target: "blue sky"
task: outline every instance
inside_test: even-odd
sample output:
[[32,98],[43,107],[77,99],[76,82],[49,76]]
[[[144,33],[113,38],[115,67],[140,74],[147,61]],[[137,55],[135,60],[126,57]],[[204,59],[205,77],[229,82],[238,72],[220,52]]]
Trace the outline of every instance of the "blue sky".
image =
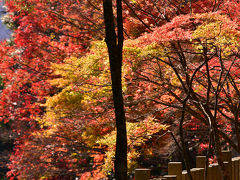
[[[10,37],[11,31],[7,29],[6,30],[5,24],[4,26],[0,20],[0,41],[1,41]],[[3,5],[3,1],[0,0],[0,15],[1,15],[5,14],[3,12],[6,10],[1,6]]]

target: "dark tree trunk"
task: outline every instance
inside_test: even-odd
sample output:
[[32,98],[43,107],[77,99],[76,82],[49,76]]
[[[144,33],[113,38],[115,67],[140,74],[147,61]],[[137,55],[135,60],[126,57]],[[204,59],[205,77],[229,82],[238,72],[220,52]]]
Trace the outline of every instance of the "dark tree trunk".
[[117,134],[116,141],[116,147],[114,167],[115,171],[115,178],[118,180],[127,180],[127,142],[126,121],[124,109],[124,105],[122,91],[121,75],[122,73],[121,68],[122,70],[122,59],[123,37],[123,33],[122,10],[122,0],[117,0],[117,34],[115,29],[112,0],[103,0],[104,16],[105,27],[106,35],[105,39],[108,49],[109,58],[112,84],[113,99],[114,103],[116,123]]

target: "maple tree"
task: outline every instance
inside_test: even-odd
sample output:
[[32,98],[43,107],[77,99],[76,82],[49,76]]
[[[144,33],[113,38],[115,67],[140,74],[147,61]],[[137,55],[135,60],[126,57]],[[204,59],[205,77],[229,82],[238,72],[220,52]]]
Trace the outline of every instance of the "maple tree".
[[[9,15],[12,20],[9,22],[11,27],[15,28],[12,41],[7,41],[2,43],[1,56],[1,70],[6,86],[1,95],[1,121],[12,123],[12,129],[18,133],[18,137],[16,143],[15,157],[20,156],[18,149],[22,149],[22,144],[27,141],[29,135],[34,131],[39,129],[39,124],[36,120],[36,117],[43,114],[45,109],[39,105],[45,102],[45,96],[53,94],[58,90],[52,88],[46,80],[52,79],[51,74],[52,70],[50,68],[51,62],[60,62],[70,54],[77,53],[79,57],[86,50],[89,39],[94,37],[94,30],[92,35],[83,32],[82,34],[77,32],[77,29],[84,29],[90,24],[83,24],[85,19],[83,14],[79,15],[74,14],[72,10],[79,11],[75,8],[82,8],[87,4],[81,3],[81,7],[75,5],[77,2],[72,1],[72,5],[66,4],[63,1],[60,5],[58,1],[45,2],[39,1],[38,3],[18,1],[8,1],[7,4]],[[89,10],[94,17],[98,19],[97,23],[102,24],[94,10],[90,10],[91,5],[89,8],[84,8],[87,15]],[[95,37],[96,39],[102,35],[99,30]],[[60,16],[64,9],[67,16]],[[55,22],[53,24],[49,22]]]
[[[53,96],[48,97],[45,104],[46,112],[43,117],[39,116],[37,120],[42,128],[41,131],[33,133],[23,145],[18,153],[22,156],[12,157],[11,170],[9,174],[19,173],[19,178],[60,177],[69,178],[73,176],[90,177],[90,171],[95,180],[112,174],[113,168],[113,160],[115,148],[115,138],[116,132],[114,126],[114,114],[113,105],[111,102],[110,73],[106,47],[104,42],[94,42],[88,55],[81,58],[72,57],[66,60],[61,64],[56,63],[52,64],[55,74],[57,78],[49,81],[51,85],[62,90]],[[128,132],[128,147],[130,150],[128,154],[129,174],[138,164],[137,160],[141,155],[148,154],[151,150],[151,146],[148,144],[149,140],[157,142],[156,134],[166,130],[167,126],[159,124],[154,117],[148,116],[140,123],[133,122],[127,124]],[[126,66],[123,71],[124,77],[129,70]],[[137,149],[144,146],[142,152]],[[127,85],[124,81],[124,90]],[[63,163],[67,166],[58,166]],[[58,176],[58,174],[63,174],[63,176]]]
[[[182,153],[186,160],[190,158],[186,150],[186,145],[183,125],[194,122],[203,123],[209,134],[210,140],[205,141],[209,143],[209,147],[213,147],[215,155],[224,172],[224,177],[226,180],[228,175],[221,159],[221,139],[223,139],[239,153],[238,142],[235,144],[229,137],[228,127],[235,129],[234,134],[238,136],[238,111],[239,96],[237,95],[239,90],[238,83],[239,76],[236,71],[239,67],[238,63],[239,59],[239,34],[237,24],[228,17],[220,12],[215,13],[205,13],[193,15],[184,15],[176,17],[169,23],[158,28],[152,33],[146,35],[140,38],[143,43],[150,44],[151,52],[146,54],[145,60],[152,64],[159,64],[157,71],[160,75],[155,75],[151,72],[138,71],[139,79],[144,80],[150,83],[164,86],[169,97],[174,103],[165,102],[165,106],[176,108],[181,112],[179,118],[179,132],[181,137]],[[166,76],[161,64],[164,64],[170,68],[167,72]],[[190,120],[194,121],[187,122],[185,116]],[[155,81],[160,78],[162,81]]]
[[[129,171],[139,165],[140,157],[149,154],[156,155],[150,143],[160,144],[156,147],[164,146],[160,140],[154,137],[163,135],[168,125],[170,130],[178,129],[180,151],[184,157],[187,168],[191,166],[190,158],[188,152],[189,146],[196,146],[201,150],[205,150],[208,156],[215,154],[227,180],[227,173],[221,159],[221,149],[226,143],[239,152],[239,64],[239,1],[156,1],[152,0],[146,1],[139,0],[129,1],[123,0],[123,17],[119,14],[118,25],[119,31],[116,35],[121,39],[114,39],[115,35],[111,37],[114,43],[112,47],[109,43],[108,48],[100,41],[92,41],[104,39],[102,4],[97,1],[28,1],[7,1],[8,11],[12,12],[10,25],[15,29],[12,41],[3,42],[1,46],[1,72],[6,86],[1,95],[1,120],[12,124],[12,128],[20,134],[16,140],[15,153],[11,158],[9,175],[21,178],[72,178],[77,177],[88,178],[92,177],[101,179],[118,168],[113,168],[113,156],[115,149],[114,105],[112,105],[110,71],[107,61],[108,51],[114,50],[119,57],[117,70],[121,69],[121,50],[123,50],[123,86],[116,86],[117,91],[123,89],[128,133],[128,155]],[[122,48],[122,38],[121,29],[124,30],[126,40]],[[111,31],[115,34],[112,14],[104,18],[112,18]],[[122,74],[118,70],[118,83]],[[126,169],[122,168],[124,176],[126,178]],[[117,40],[121,43],[118,48]],[[36,170],[33,175],[32,167]]]
[[[14,32],[14,41],[9,43],[5,42],[1,45],[4,47],[1,51],[2,63],[2,73],[4,73],[4,79],[6,82],[6,87],[3,91],[2,100],[2,107],[2,119],[7,121],[20,118],[21,120],[16,122],[16,126],[22,124],[19,122],[34,122],[32,115],[41,113],[41,108],[33,102],[37,101],[42,102],[44,98],[45,94],[49,94],[53,93],[50,86],[45,80],[51,78],[51,70],[49,67],[51,62],[60,62],[71,53],[78,52],[80,54],[85,50],[91,36],[92,35],[83,32],[83,34],[76,32],[78,27],[79,29],[84,28],[76,25],[80,23],[75,21],[75,15],[71,10],[78,7],[73,1],[71,6],[63,3],[59,4],[53,1],[48,3],[44,2],[34,3],[29,1],[24,3],[21,1],[8,1],[7,4],[11,13],[16,13],[12,15],[13,23],[17,23],[17,27]],[[60,16],[63,10],[69,15],[68,18],[72,19],[72,21]],[[14,128],[20,130],[24,131],[22,127]],[[4,99],[4,94],[6,94],[6,99]],[[81,3],[83,6],[87,4]],[[72,29],[72,26],[77,29]],[[58,6],[62,8],[55,8]],[[9,114],[11,118],[8,117]]]

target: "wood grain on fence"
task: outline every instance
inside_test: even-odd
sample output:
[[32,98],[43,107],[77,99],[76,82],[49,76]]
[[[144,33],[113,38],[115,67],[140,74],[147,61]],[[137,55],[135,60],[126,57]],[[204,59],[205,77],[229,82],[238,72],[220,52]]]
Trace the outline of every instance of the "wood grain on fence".
[[[221,174],[220,167],[217,162],[206,166],[206,157],[204,156],[197,156],[196,159],[196,168],[193,168],[190,170],[193,180],[204,180],[205,172],[206,170],[207,177],[206,175],[206,180],[221,180]],[[227,169],[228,175],[229,176],[231,180],[240,180],[240,157],[236,157],[232,158],[232,154],[231,151],[222,151],[221,156],[223,157],[221,157],[224,163],[225,168]],[[163,176],[161,179],[164,180],[188,180],[190,179],[188,174],[186,170],[182,170],[182,163],[180,162],[169,162],[168,165],[168,175]],[[142,179],[144,175],[136,175],[141,172],[139,172],[135,170],[135,180],[150,180],[150,171],[148,168],[147,172],[148,170],[149,175],[147,179]]]

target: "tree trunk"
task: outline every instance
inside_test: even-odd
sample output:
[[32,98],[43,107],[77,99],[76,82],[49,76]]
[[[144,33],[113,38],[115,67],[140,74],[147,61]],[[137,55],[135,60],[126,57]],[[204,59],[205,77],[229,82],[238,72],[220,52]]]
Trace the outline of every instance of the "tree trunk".
[[122,0],[117,0],[117,33],[116,35],[114,22],[113,9],[112,0],[103,0],[104,18],[106,35],[105,40],[108,48],[112,85],[113,98],[115,111],[116,125],[117,134],[116,139],[116,147],[114,167],[115,171],[115,178],[118,180],[127,180],[127,142],[126,121],[124,109],[124,105],[122,91],[122,84],[121,80],[122,72],[122,58],[123,38],[123,34],[122,11]]

